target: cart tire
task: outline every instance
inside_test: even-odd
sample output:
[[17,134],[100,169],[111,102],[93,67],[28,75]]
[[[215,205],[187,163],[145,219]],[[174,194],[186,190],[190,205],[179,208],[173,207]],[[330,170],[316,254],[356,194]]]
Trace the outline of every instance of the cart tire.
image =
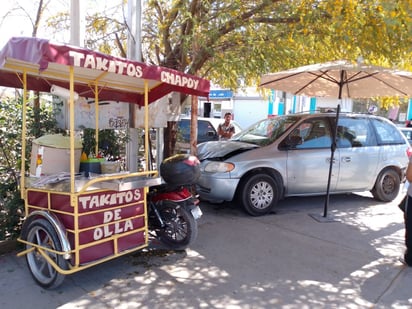
[[[48,263],[38,251],[36,250],[27,253],[26,258],[27,264],[32,276],[37,283],[44,288],[49,289],[57,288],[64,280],[65,276],[56,271],[52,265]],[[27,229],[27,242],[58,251],[62,251],[62,247],[56,232],[48,221],[44,219],[36,219],[30,223]],[[61,255],[46,251],[49,257],[62,269],[68,269],[68,263]],[[31,244],[27,244],[26,249],[32,248]]]
[[164,201],[158,206],[158,210],[166,227],[157,229],[156,233],[160,241],[165,245],[174,250],[184,250],[197,239],[198,230],[197,223],[190,211],[183,207],[177,203],[169,201]]

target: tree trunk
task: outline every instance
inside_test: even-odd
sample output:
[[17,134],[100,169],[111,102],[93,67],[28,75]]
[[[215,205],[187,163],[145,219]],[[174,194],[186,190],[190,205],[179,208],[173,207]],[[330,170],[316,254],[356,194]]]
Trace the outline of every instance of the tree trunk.
[[198,97],[196,96],[192,96],[191,101],[191,118],[190,139],[190,153],[195,156],[197,156],[197,139],[198,131],[197,122],[198,116],[197,118],[198,108]]
[[177,138],[177,122],[173,121],[167,121],[167,126],[164,131],[164,158],[167,158],[173,155],[175,151],[175,147]]

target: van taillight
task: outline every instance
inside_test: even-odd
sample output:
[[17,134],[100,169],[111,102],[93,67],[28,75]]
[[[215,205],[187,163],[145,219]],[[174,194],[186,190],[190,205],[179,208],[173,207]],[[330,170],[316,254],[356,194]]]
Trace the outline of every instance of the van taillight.
[[406,151],[408,157],[409,159],[412,155],[412,148],[410,147],[408,147]]

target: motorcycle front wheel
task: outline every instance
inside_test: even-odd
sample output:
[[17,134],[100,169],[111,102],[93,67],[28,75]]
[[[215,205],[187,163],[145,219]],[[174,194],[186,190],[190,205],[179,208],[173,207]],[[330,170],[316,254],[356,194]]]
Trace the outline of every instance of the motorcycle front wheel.
[[193,243],[197,237],[198,230],[197,223],[190,211],[186,209],[177,203],[170,201],[163,201],[157,205],[157,209],[164,223],[164,227],[156,228],[156,235],[161,242],[168,247],[175,250],[183,250]]

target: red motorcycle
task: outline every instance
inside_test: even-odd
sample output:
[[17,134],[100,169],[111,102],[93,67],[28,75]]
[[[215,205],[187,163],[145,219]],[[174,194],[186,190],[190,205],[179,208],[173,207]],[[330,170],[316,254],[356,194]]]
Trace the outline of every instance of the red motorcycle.
[[160,170],[161,175],[166,184],[150,187],[147,197],[149,216],[148,215],[149,229],[159,241],[168,247],[175,250],[183,250],[192,244],[197,237],[198,231],[197,220],[201,217],[202,212],[199,206],[199,199],[191,191],[192,186],[198,178],[200,174],[199,166],[200,162],[195,156],[185,155],[177,155],[166,159],[161,163]]

